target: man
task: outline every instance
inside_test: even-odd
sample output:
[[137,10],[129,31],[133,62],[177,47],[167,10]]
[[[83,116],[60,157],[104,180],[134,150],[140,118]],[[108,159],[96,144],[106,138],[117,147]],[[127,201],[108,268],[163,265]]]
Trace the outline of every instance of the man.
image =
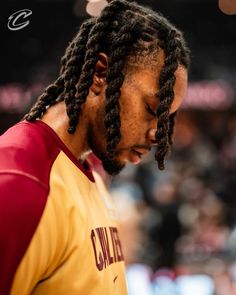
[[23,121],[10,128],[0,139],[0,235],[0,294],[58,294],[97,294],[127,294],[124,273],[124,259],[118,232],[116,226],[116,217],[107,192],[100,177],[92,171],[86,158],[90,150],[100,159],[106,171],[115,176],[129,161],[137,165],[154,144],[157,148],[155,156],[160,169],[164,169],[164,158],[171,144],[175,114],[184,97],[187,83],[188,51],[181,33],[163,17],[156,13],[139,5],[121,0],[114,0],[106,6],[99,17],[90,19],[83,23],[78,33],[68,47],[61,63],[60,75],[54,84],[48,86]]

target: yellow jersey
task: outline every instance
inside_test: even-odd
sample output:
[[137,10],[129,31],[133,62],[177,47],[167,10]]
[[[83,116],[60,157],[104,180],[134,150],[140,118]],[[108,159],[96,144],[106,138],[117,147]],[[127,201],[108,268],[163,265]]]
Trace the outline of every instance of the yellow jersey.
[[100,176],[91,169],[86,162],[86,169],[73,155],[50,127],[41,121],[31,123],[23,121],[10,128],[0,139],[0,192],[2,196],[0,200],[0,227],[0,294],[21,295],[31,294],[36,295],[107,295],[112,294],[123,295],[127,294],[123,254],[116,222],[116,215],[111,198]]

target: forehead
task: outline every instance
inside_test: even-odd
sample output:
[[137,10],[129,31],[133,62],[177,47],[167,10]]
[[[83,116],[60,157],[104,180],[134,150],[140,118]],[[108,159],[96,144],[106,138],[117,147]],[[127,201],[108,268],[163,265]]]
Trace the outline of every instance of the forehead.
[[[159,63],[155,68],[149,66],[141,65],[134,67],[126,73],[125,80],[125,84],[132,88],[134,92],[138,93],[145,98],[149,99],[154,99],[158,102],[158,96],[160,87],[159,83],[160,73],[162,68]],[[175,74],[176,79],[174,87],[174,91],[175,95],[174,100],[171,106],[170,113],[175,112],[180,106],[185,96],[186,91],[187,87],[188,75],[187,70],[183,66],[179,66],[176,71]]]
[[[155,65],[157,66],[143,65],[144,64],[127,67],[125,73],[125,81],[123,82],[133,82],[131,83],[135,85],[135,87],[139,87],[148,92],[153,96],[158,94],[160,87],[159,81],[160,77],[160,73],[164,65],[159,63]],[[178,92],[180,86],[186,86],[188,79],[188,74],[187,69],[183,66],[181,65],[180,64],[174,74],[176,79],[174,87],[174,90]],[[139,84],[138,82],[140,82],[140,86]]]

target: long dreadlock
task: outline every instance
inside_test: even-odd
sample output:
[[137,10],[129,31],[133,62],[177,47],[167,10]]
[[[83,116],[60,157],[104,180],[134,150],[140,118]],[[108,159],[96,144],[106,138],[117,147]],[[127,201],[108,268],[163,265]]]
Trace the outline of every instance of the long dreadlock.
[[99,52],[105,52],[108,57],[108,63],[105,114],[104,124],[106,128],[107,150],[109,157],[113,158],[116,147],[121,138],[120,129],[120,90],[124,81],[124,68],[130,56],[149,55],[162,49],[165,56],[164,65],[161,71],[159,81],[159,94],[160,102],[157,112],[158,122],[156,135],[157,147],[155,155],[159,169],[164,170],[164,159],[172,143],[172,138],[176,113],[169,115],[170,108],[174,98],[175,72],[180,64],[188,68],[189,52],[182,35],[168,20],[161,15],[149,9],[143,7],[133,2],[128,2],[124,0],[112,0],[103,10],[99,18],[91,18],[83,23],[78,33],[69,45],[61,61],[60,75],[53,84],[49,85],[38,99],[36,103],[25,117],[26,120],[31,121],[41,117],[49,107],[60,99],[65,101],[69,123],[68,133],[74,133],[78,124],[82,106],[86,100],[92,83]]

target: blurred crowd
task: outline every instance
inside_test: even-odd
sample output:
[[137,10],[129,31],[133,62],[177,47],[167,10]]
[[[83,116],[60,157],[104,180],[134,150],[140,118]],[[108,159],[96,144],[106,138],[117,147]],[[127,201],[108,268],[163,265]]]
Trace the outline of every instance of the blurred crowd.
[[226,112],[211,112],[184,110],[180,113],[177,121],[174,146],[166,164],[165,172],[158,171],[156,163],[153,159],[155,151],[138,166],[128,166],[121,175],[112,181],[111,186],[112,194],[119,210],[121,220],[120,229],[122,235],[127,266],[127,273],[130,295],[171,294],[188,295],[192,294],[205,295],[232,295],[236,294],[236,154],[236,113],[233,109]]

